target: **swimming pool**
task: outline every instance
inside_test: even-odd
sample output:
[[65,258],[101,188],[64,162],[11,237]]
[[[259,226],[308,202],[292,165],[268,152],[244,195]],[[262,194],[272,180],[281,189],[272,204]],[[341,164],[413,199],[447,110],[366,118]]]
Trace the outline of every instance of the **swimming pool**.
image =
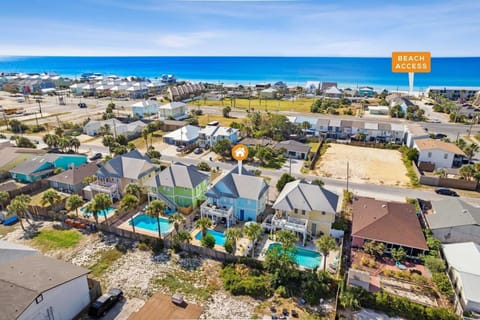
[[[108,208],[109,209],[99,211],[97,215],[103,217],[104,217],[115,210],[116,209],[112,207]],[[86,216],[91,216],[92,214],[92,212],[88,211],[89,212],[85,212],[85,207],[84,207],[80,209],[83,215]]]
[[[133,222],[136,228],[144,229],[150,231],[158,233],[158,227],[157,218],[151,217],[145,214],[141,214],[134,217]],[[160,217],[160,227],[162,235],[164,234],[168,234],[171,230],[173,228],[173,224],[169,223],[168,219],[167,219]],[[133,220],[129,220],[129,224],[131,225]]]
[[[224,246],[225,244],[225,236],[223,232],[221,232],[213,230],[207,230],[207,234],[209,234],[213,236],[215,240],[215,244],[220,246]],[[196,234],[195,239],[200,240],[202,239],[202,232],[200,231]]]
[[[322,258],[321,254],[317,252],[300,248],[296,248],[295,252],[292,252],[294,260],[296,264],[305,268],[313,269],[319,266]],[[273,243],[269,245],[268,250],[271,250],[276,247],[281,247],[281,243]]]

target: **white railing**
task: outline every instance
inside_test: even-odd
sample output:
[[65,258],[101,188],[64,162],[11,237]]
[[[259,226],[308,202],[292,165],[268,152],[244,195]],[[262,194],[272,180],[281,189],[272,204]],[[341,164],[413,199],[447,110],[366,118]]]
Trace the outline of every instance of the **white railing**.
[[274,216],[272,220],[271,226],[282,229],[290,230],[292,231],[304,233],[307,231],[308,221],[309,220],[296,218],[288,217],[287,219],[277,218]]
[[99,181],[98,180],[93,182],[90,185],[91,189],[97,191],[104,193],[113,193],[117,192],[118,188],[117,184],[109,182],[105,182]]
[[225,209],[219,208],[214,205],[207,203],[203,203],[201,206],[201,214],[202,216],[207,215],[213,215],[219,217],[223,217],[228,218],[232,216],[233,214],[233,207],[227,208]]

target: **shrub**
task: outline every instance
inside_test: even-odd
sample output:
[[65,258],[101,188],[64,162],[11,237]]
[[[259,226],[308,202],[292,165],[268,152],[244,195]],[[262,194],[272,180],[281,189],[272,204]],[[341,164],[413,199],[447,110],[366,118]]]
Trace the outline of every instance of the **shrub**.
[[427,285],[428,283],[428,279],[418,274],[414,273],[410,275],[410,277],[412,281],[420,285]]
[[448,277],[445,273],[434,273],[433,276],[433,280],[440,292],[445,295],[449,297],[453,296],[453,291],[452,286]]
[[206,247],[211,249],[214,248],[215,244],[215,239],[212,235],[208,234],[201,239],[201,242],[202,246]]
[[202,161],[198,163],[197,166],[199,170],[209,172],[211,169],[212,168],[208,165],[209,164],[203,161]]
[[224,288],[230,292],[234,295],[248,295],[256,298],[261,297],[269,297],[272,293],[271,289],[271,285],[269,277],[265,275],[253,275],[249,272],[248,274],[238,272],[233,265],[228,265],[221,271],[220,275],[224,284]]
[[427,236],[426,239],[427,244],[430,250],[434,250],[438,252],[440,250],[441,246],[441,241],[437,239],[432,236]]
[[387,270],[383,270],[383,272],[382,272],[385,277],[393,277],[394,275],[394,271],[389,269],[385,269]]
[[40,125],[34,125],[30,127],[30,130],[34,133],[45,131],[47,129],[44,126]]
[[142,242],[141,241],[138,245],[138,249],[142,251],[148,251],[150,249],[148,245],[146,243]]
[[162,251],[164,247],[164,244],[163,239],[155,239],[151,244],[151,248],[153,252],[157,253]]
[[283,298],[287,298],[288,296],[286,288],[283,286],[279,286],[275,291],[275,293],[276,295],[281,297]]
[[442,259],[431,256],[426,256],[422,259],[424,259],[425,266],[433,273],[440,273],[445,271],[446,267],[444,262]]
[[231,240],[229,239],[227,239],[224,246],[227,253],[232,254],[233,252],[233,245]]

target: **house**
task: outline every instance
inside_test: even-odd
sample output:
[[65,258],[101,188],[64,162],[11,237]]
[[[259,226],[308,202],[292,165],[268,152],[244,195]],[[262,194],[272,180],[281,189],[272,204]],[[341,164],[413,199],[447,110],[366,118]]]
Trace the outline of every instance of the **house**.
[[[90,304],[90,295],[87,277],[90,271],[72,264],[44,256],[30,250],[30,248],[2,241],[0,252],[0,257],[4,257],[4,248],[10,246],[7,259],[0,259],[0,303],[0,319],[74,319]],[[19,251],[18,255],[12,252]]]
[[257,221],[257,218],[264,213],[268,195],[268,185],[263,178],[257,177],[243,167],[240,175],[239,168],[235,167],[221,177],[209,188],[205,194],[207,199],[201,206],[201,215],[214,218],[214,219],[225,218],[228,225],[237,220],[244,221]]
[[328,88],[324,90],[323,89],[323,94],[325,97],[334,98],[338,98],[342,97],[342,91],[340,90],[335,86],[332,86]]
[[264,89],[259,92],[259,97],[262,99],[275,99],[277,94],[277,90],[272,87]]
[[200,128],[196,126],[188,125],[167,134],[163,138],[163,142],[174,145],[189,145],[194,143],[198,140]]
[[135,103],[131,106],[132,110],[132,117],[137,117],[141,119],[147,116],[156,115],[158,112],[158,104],[156,101],[152,100],[146,100]]
[[12,178],[18,181],[27,183],[36,181],[50,176],[56,168],[60,168],[64,170],[85,164],[87,160],[86,156],[80,155],[57,154],[51,153],[49,154],[41,155],[33,157],[19,165],[9,171]]
[[354,200],[353,205],[352,234],[352,247],[361,248],[365,241],[372,241],[381,242],[385,244],[387,250],[394,248],[403,247],[409,256],[415,256],[425,253],[428,249],[426,242],[414,205],[406,203],[388,202],[365,197],[360,197]]
[[328,119],[322,119],[310,117],[300,116],[288,116],[287,118],[290,122],[299,126],[302,126],[306,121],[309,125],[309,129],[302,128],[302,131],[306,134],[318,136],[320,132],[326,132],[328,129]]
[[342,132],[342,128],[341,124],[342,120],[341,119],[333,118],[329,120],[327,136],[327,138],[333,138],[335,139],[340,137]]
[[47,180],[52,188],[56,189],[62,192],[73,193],[80,193],[85,186],[84,178],[92,176],[97,172],[99,168],[95,162],[91,162],[77,167],[72,168],[53,176],[48,178]]
[[319,81],[307,81],[305,87],[305,92],[308,94],[316,94],[317,90],[320,90],[321,82]]
[[226,139],[230,141],[232,145],[238,143],[239,134],[239,130],[234,128],[219,126],[211,126],[207,125],[207,126],[199,131],[198,142],[200,147],[204,147],[208,146],[212,147],[216,145],[217,142],[221,140]]
[[158,113],[159,119],[163,120],[172,118],[175,120],[180,120],[184,119],[188,117],[187,112],[188,112],[188,108],[186,104],[182,102],[171,102],[166,104],[159,107]]
[[324,92],[331,88],[337,88],[337,82],[322,82],[320,89],[321,92],[324,93],[326,93]]
[[112,119],[104,120],[100,121],[92,120],[90,121],[84,126],[83,131],[86,134],[90,136],[97,136],[101,127],[108,128],[108,131],[115,136],[121,135],[125,135],[129,140],[141,135],[143,129],[147,126],[144,122],[140,121],[136,121],[129,123],[124,123],[114,118]]
[[428,132],[417,123],[408,123],[406,127],[406,142],[407,147],[412,148],[413,148],[416,140],[425,139],[430,137]]
[[463,158],[466,157],[465,153],[458,147],[455,144],[434,139],[429,138],[425,139],[414,140],[414,148],[418,150],[419,154],[418,163],[424,162],[427,163],[433,163],[437,169],[440,168],[449,168],[461,166]]
[[286,150],[285,155],[286,157],[291,158],[303,160],[307,160],[311,147],[309,145],[293,140],[288,140],[286,141],[282,141],[276,144],[273,148],[277,150],[284,149]]
[[368,106],[368,112],[372,115],[388,115],[389,113],[390,108],[387,106]]
[[135,149],[125,154],[120,155],[106,162],[95,174],[98,179],[83,189],[84,197],[87,199],[92,199],[96,193],[106,193],[113,199],[120,199],[120,198],[128,184],[133,183],[143,186],[149,179],[155,175],[158,170],[157,166],[153,164],[148,156],[142,154],[137,150]]
[[241,143],[249,147],[254,147],[258,145],[261,146],[270,146],[274,144],[274,142],[272,139],[268,138],[265,138],[261,137],[263,138],[243,138],[241,141]]
[[462,200],[454,198],[447,198],[439,200],[434,200],[430,201],[431,205],[431,210],[424,211],[424,218],[427,227],[431,230],[433,235],[443,243],[453,243],[474,241],[480,244],[480,208],[473,206]]
[[357,96],[368,97],[373,97],[375,93],[374,89],[373,88],[368,86],[363,86],[365,87],[360,87],[357,91]]
[[163,198],[167,198],[176,207],[191,207],[195,210],[201,202],[205,200],[205,195],[209,182],[209,175],[199,170],[194,165],[186,165],[177,163],[168,167],[148,180],[145,184],[149,189],[149,196],[150,198],[163,200]]
[[470,242],[466,242],[462,243],[448,244],[442,245],[442,249],[447,265],[447,272],[450,277],[452,284],[463,311],[480,313],[480,267],[480,246],[478,243]]
[[480,91],[480,87],[466,87],[444,86],[432,86],[427,88],[426,93],[430,97],[434,97],[438,95],[444,96],[444,97],[452,100],[465,99],[469,99],[474,96],[478,92]]
[[27,148],[20,148],[8,146],[4,147],[0,147],[0,151],[2,155],[0,158],[0,173],[3,174],[8,173],[11,169],[32,158],[36,156],[46,154],[46,150],[42,150]]
[[37,254],[40,253],[36,249],[16,243],[10,242],[4,240],[0,240],[0,265],[9,262],[14,261],[26,256]]
[[334,222],[338,204],[338,195],[318,185],[298,180],[287,183],[279,195],[272,207],[276,211],[272,221],[271,226],[276,229],[287,229],[302,234],[304,243],[305,243],[308,234],[315,237],[323,234],[330,235],[331,225]]
[[172,120],[163,120],[162,123],[163,123],[161,129],[162,131],[167,132],[173,131],[183,127],[187,125],[188,124],[186,121]]

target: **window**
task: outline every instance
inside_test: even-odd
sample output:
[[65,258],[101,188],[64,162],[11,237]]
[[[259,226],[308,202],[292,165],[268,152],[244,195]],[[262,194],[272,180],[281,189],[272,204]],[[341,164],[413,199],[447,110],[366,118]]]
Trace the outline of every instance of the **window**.
[[39,295],[35,298],[36,305],[37,304],[38,304],[43,301],[43,295],[41,294]]
[[302,210],[301,213],[303,215],[305,215],[305,210]]
[[448,159],[448,154],[446,152],[444,155],[444,159]]
[[431,152],[428,152],[428,158],[431,158],[432,154]]
[[298,213],[298,209],[295,208],[294,211],[294,213]]
[[327,213],[324,211],[322,211],[322,215],[325,215]]

